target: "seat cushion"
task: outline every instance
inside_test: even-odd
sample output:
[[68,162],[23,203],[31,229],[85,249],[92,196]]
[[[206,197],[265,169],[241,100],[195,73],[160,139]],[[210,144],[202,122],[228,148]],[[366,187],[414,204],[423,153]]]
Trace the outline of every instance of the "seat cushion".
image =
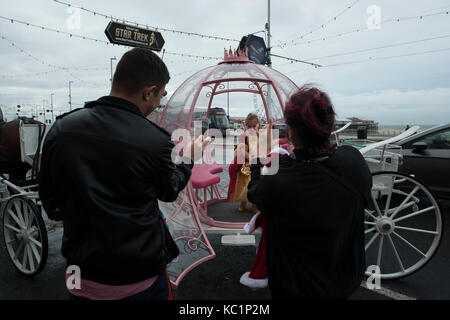
[[221,166],[210,164],[198,164],[193,167],[192,172],[191,178],[191,182],[194,188],[205,188],[212,185],[216,184],[220,182],[220,177],[213,174],[218,173],[223,171],[223,168]]

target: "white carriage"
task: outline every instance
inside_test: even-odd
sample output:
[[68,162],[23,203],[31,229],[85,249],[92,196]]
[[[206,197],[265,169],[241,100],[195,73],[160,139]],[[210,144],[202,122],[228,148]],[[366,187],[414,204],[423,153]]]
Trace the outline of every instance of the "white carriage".
[[429,262],[438,249],[442,237],[443,227],[443,219],[439,205],[435,198],[426,186],[413,176],[404,174],[398,171],[399,166],[402,162],[401,147],[394,144],[397,142],[416,133],[421,127],[415,126],[396,136],[379,142],[373,142],[369,140],[351,141],[340,140],[336,134],[338,144],[349,144],[357,147],[364,157],[372,174],[373,183],[370,202],[365,211],[366,265],[380,268],[371,268],[365,273],[369,276],[378,271],[381,279],[393,279],[408,276],[422,268],[425,264]]
[[2,227],[3,239],[8,256],[15,268],[24,275],[31,276],[41,271],[46,264],[48,252],[48,246],[47,229],[53,229],[62,224],[44,218],[45,214],[42,209],[42,205],[39,199],[37,179],[37,173],[39,169],[41,148],[48,128],[45,124],[27,119],[17,119],[17,125],[13,129],[18,130],[18,141],[9,141],[14,144],[18,143],[20,154],[19,164],[31,169],[25,177],[25,181],[13,182],[10,176],[2,172],[0,180],[3,188],[2,197]]

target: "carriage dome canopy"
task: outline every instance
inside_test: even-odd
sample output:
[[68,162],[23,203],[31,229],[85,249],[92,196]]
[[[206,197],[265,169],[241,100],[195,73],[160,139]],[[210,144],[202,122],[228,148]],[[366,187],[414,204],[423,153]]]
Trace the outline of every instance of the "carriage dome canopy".
[[273,69],[263,65],[259,65],[248,59],[247,52],[239,50],[234,52],[230,50],[224,52],[224,60],[216,65],[208,67],[197,72],[185,80],[176,90],[166,105],[161,116],[159,124],[170,132],[178,128],[184,128],[189,129],[194,120],[201,120],[209,117],[209,109],[215,106],[214,98],[222,94],[236,92],[243,92],[251,94],[260,99],[262,105],[259,115],[265,119],[282,120],[285,101],[298,87],[288,77]]

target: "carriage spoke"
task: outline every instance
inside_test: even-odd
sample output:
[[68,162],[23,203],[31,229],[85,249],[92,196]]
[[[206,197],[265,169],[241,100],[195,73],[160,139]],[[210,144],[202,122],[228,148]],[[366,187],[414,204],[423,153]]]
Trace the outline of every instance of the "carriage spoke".
[[24,247],[24,241],[21,241],[18,248],[17,249],[13,258],[13,260],[19,259],[18,258],[19,254],[20,254]]
[[377,220],[377,219],[370,211],[366,209],[365,211],[372,219]]
[[396,223],[403,220],[410,218],[415,216],[432,210],[435,209],[435,206],[431,206],[431,207],[426,208],[402,217],[397,219],[392,220]]
[[365,229],[365,234],[371,233],[371,232],[375,231],[375,227],[371,227],[373,228],[370,228],[366,230]]
[[377,202],[372,195],[371,199],[372,197],[372,201],[374,204],[376,211],[381,218],[383,216],[381,212]]
[[[391,219],[397,215],[397,213],[410,207],[416,204],[414,201],[413,201],[406,203],[395,208],[395,210],[391,209],[393,211],[394,211],[391,216]],[[398,211],[396,214],[395,212],[398,210]]]
[[387,235],[388,238],[390,242],[393,249],[394,253],[396,257],[400,267],[402,271],[405,271],[403,264],[400,257],[394,244],[390,235]]
[[22,227],[23,225],[21,221],[20,220],[11,209],[8,209],[8,213],[13,219],[19,227]]
[[22,214],[23,212],[23,216],[24,226],[28,228],[29,220],[29,212],[28,207],[27,205],[23,205],[22,207],[23,209]]
[[18,229],[17,228],[9,224],[5,224],[5,227],[14,231],[17,233],[19,233],[22,231]]
[[36,239],[31,236],[29,238],[30,241],[39,247],[42,248],[42,243],[40,242]]
[[393,230],[393,234],[394,234],[404,242],[420,254],[424,257],[426,258],[427,256],[417,248],[405,239],[399,235],[399,234],[394,231]]
[[383,245],[384,235],[381,235],[380,241],[379,244],[379,246],[377,260],[377,264],[381,269],[380,265],[381,267],[381,260]]
[[18,238],[13,238],[5,242],[6,245],[8,245],[18,240],[16,239]]
[[14,201],[14,206],[16,210],[17,215],[21,222],[21,225],[24,226],[26,225],[24,220],[23,218],[21,204],[23,203],[20,201]]
[[34,221],[34,215],[31,211],[30,213],[29,210],[28,206],[26,206],[27,210],[27,229],[30,229]]
[[26,246],[26,250],[28,255],[28,259],[30,267],[30,271],[34,271],[35,268],[34,263],[34,262],[31,249],[28,243]]
[[29,243],[33,253],[35,257],[37,262],[41,261],[41,257],[38,250],[33,242],[31,242]]
[[396,229],[400,229],[404,230],[417,232],[431,234],[437,235],[440,233],[436,231],[426,230],[419,229],[406,227],[399,226],[395,226]]
[[375,233],[375,235],[371,238],[367,244],[366,244],[365,248],[366,252],[368,249],[375,240],[378,237],[379,233]]
[[27,247],[27,245],[25,245],[24,250],[24,252],[22,260],[22,267],[25,271],[26,269],[26,268],[28,260]]
[[402,210],[406,208],[405,205],[411,198],[420,188],[419,186],[416,186],[412,191],[402,202],[399,206],[394,212],[391,217],[391,219],[394,219],[397,214]]
[[391,184],[389,190],[389,192],[385,207],[385,211],[384,211],[387,216],[388,211],[391,201],[393,190],[395,177],[393,175],[391,178]]

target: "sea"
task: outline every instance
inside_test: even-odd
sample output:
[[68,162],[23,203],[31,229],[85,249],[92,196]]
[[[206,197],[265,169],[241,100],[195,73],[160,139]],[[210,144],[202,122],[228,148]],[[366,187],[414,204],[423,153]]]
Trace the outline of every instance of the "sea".
[[[398,125],[385,125],[379,124],[378,127],[378,134],[373,134],[369,133],[368,136],[373,139],[385,139],[398,135],[404,131],[407,125],[408,124]],[[408,123],[409,127],[418,126],[420,127],[419,132],[426,130],[435,126],[437,126],[433,124],[409,124]],[[344,134],[340,134],[340,138],[343,139],[353,138],[357,135],[348,134],[342,133]]]

